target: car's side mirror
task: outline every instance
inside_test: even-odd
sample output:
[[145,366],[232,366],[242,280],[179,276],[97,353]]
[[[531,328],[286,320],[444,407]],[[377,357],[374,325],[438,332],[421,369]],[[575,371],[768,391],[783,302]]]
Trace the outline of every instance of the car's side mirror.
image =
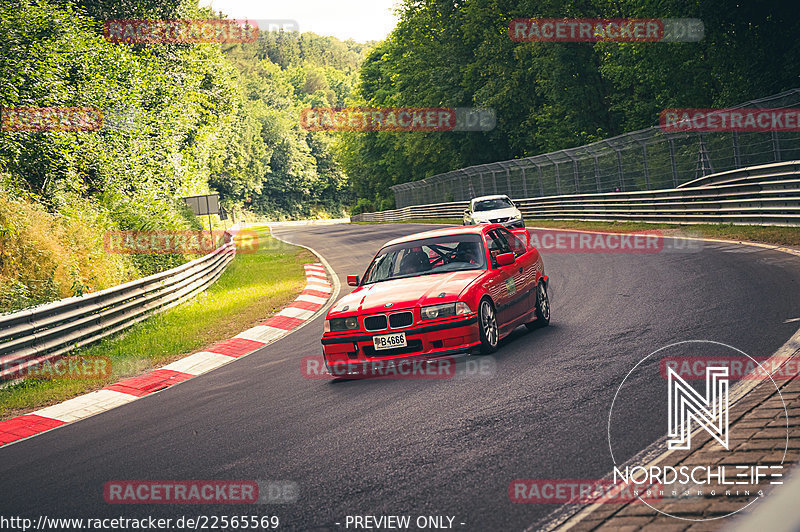
[[515,261],[515,257],[513,252],[506,252],[508,253],[503,253],[496,256],[496,262],[498,266],[507,266],[513,264]]
[[348,275],[347,278],[347,284],[350,286],[358,286],[359,284],[359,276],[357,275]]

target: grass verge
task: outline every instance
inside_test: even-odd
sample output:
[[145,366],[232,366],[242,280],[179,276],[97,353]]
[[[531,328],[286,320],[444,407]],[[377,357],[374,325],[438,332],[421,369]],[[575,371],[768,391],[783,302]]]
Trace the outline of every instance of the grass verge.
[[123,333],[72,353],[81,356],[108,356],[111,361],[112,372],[106,379],[29,379],[0,389],[0,421],[98,389],[122,379],[146,372],[233,336],[271,316],[293,300],[304,288],[306,279],[303,264],[316,261],[316,257],[305,249],[285,244],[270,236],[267,227],[257,227],[252,229],[259,237],[257,252],[237,255],[220,278],[207,290],[190,300],[165,312],[151,317]]
[[[526,221],[526,227],[547,227],[556,229],[574,229],[613,232],[629,232],[658,229],[666,234],[675,233],[688,234],[697,237],[721,239],[735,241],[746,241],[777,245],[794,246],[800,246],[800,227],[787,227],[725,224],[678,224],[631,222],[605,222],[566,220],[543,220],[535,219]],[[355,222],[364,224],[383,223],[415,223],[460,225],[462,220],[456,219],[443,218],[439,219],[412,219],[401,222]]]

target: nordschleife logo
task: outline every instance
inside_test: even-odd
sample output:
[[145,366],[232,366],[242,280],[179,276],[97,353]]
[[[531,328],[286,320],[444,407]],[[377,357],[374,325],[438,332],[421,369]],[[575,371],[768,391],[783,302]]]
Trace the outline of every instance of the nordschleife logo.
[[727,450],[729,450],[729,367],[707,367],[705,397],[694,389],[672,369],[668,368],[668,434],[670,438],[667,443],[669,449],[678,450],[689,450],[691,445],[692,420],[707,432]]

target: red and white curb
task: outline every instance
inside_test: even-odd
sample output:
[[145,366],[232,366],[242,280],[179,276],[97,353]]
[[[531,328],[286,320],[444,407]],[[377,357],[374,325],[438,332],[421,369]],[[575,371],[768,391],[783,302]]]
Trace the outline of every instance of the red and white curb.
[[302,293],[289,305],[268,320],[229,339],[209,347],[206,351],[198,352],[148,373],[120,381],[104,388],[31,413],[0,422],[0,447],[8,444],[111,409],[207,372],[253,352],[286,335],[316,314],[327,302],[333,290],[322,263],[305,264],[306,286]]

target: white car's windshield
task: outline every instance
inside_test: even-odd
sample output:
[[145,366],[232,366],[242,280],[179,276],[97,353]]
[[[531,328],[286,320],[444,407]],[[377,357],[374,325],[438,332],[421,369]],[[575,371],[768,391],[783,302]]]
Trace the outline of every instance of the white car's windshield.
[[364,284],[368,284],[393,279],[464,270],[485,269],[486,263],[484,249],[480,235],[453,235],[442,237],[409,242],[385,247],[377,255],[366,271]]
[[502,198],[491,199],[483,200],[475,202],[473,209],[475,211],[488,211],[509,208],[513,206],[508,199]]

